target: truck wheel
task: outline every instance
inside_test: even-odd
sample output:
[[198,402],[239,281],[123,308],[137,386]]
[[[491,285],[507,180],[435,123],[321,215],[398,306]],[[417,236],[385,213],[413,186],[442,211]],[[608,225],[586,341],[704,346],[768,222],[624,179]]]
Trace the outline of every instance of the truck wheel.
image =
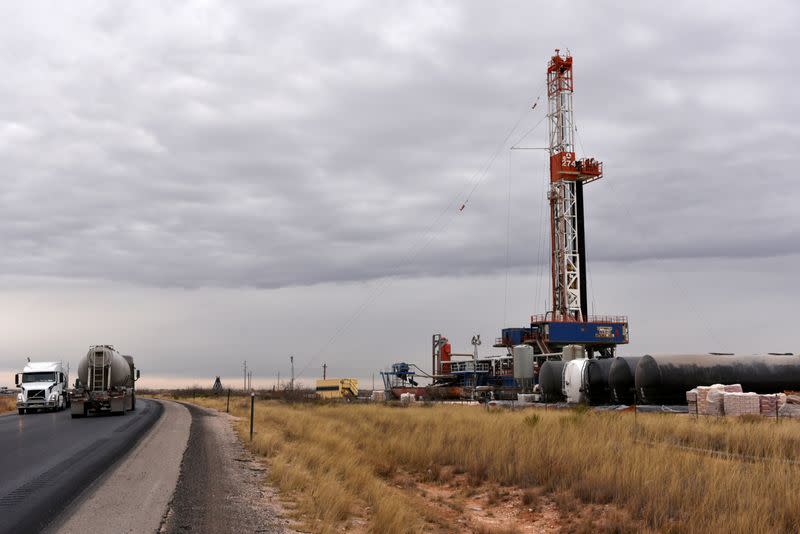
[[19,415],[24,415],[26,413],[25,409],[21,408],[19,410],[18,408]]

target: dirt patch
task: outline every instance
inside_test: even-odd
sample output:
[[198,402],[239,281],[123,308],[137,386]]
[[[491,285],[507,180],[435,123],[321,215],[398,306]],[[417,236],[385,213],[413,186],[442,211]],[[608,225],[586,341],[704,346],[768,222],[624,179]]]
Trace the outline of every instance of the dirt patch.
[[442,517],[437,523],[442,532],[459,532],[481,534],[548,534],[572,532],[648,532],[641,523],[633,521],[626,512],[612,505],[598,505],[582,503],[568,494],[549,495],[541,488],[527,488],[505,487],[491,483],[477,484],[466,475],[456,475],[443,467],[440,481],[424,480],[430,474],[418,475],[398,472],[392,479],[396,487],[421,495],[432,512]]

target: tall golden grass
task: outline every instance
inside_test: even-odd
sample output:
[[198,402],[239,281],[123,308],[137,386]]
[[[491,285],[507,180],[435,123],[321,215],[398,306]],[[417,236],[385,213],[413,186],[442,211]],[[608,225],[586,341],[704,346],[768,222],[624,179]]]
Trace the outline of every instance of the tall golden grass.
[[[438,472],[444,465],[475,480],[519,487],[540,487],[553,495],[567,493],[587,503],[613,503],[656,531],[676,532],[800,532],[800,467],[792,462],[800,454],[800,423],[794,421],[703,419],[677,415],[639,414],[622,413],[603,413],[584,410],[556,411],[531,410],[490,412],[476,407],[446,406],[400,408],[377,405],[318,405],[266,402],[256,403],[255,438],[250,444],[247,414],[249,402],[232,400],[232,412],[242,418],[236,429],[253,451],[269,459],[271,479],[287,497],[297,503],[296,512],[314,532],[331,532],[343,526],[361,508],[373,532],[401,533],[431,530],[436,526],[448,530],[420,496],[393,485],[391,475],[399,470],[412,473]],[[740,455],[730,460],[704,454],[703,450]],[[224,400],[197,400],[201,403],[224,410]]]
[[3,413],[16,410],[16,396],[0,396],[0,413]]

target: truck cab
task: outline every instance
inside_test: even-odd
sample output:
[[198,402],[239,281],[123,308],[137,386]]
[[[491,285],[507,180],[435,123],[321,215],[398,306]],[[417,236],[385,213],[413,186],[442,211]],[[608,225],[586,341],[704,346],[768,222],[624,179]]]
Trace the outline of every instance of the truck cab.
[[20,415],[25,414],[32,410],[59,411],[69,406],[69,396],[67,390],[69,381],[68,368],[61,362],[33,362],[29,361],[21,373],[15,374],[15,384],[20,388],[20,392],[17,396],[17,408]]

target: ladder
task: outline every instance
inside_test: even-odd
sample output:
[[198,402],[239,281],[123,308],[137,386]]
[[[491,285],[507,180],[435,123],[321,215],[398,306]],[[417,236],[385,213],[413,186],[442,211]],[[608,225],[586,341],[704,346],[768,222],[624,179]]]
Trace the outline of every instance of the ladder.
[[105,350],[99,353],[102,357],[100,360],[100,364],[98,365],[98,352],[95,352],[92,361],[92,371],[91,375],[92,381],[90,389],[93,391],[105,390],[105,372],[106,357]]

